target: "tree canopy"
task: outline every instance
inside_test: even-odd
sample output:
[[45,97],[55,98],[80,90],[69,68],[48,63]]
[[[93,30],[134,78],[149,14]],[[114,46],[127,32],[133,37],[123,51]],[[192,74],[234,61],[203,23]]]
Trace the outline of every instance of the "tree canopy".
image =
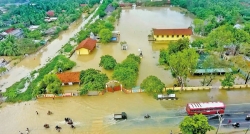
[[169,62],[169,66],[174,77],[176,77],[178,81],[182,88],[184,86],[185,80],[190,72],[193,72],[197,65],[199,55],[195,52],[197,51],[193,49],[184,49],[184,50],[171,55],[170,54]]
[[182,133],[187,134],[206,134],[206,132],[214,129],[213,127],[209,125],[207,117],[201,114],[197,115],[196,113],[194,116],[186,116],[180,124],[179,127],[181,129]]
[[141,60],[139,56],[135,56],[134,54],[129,54],[126,59],[121,63],[117,64],[115,68],[113,73],[112,78],[121,82],[124,86],[124,87],[129,89],[135,86],[136,84],[139,68],[140,60]]
[[107,75],[102,73],[98,70],[97,70],[90,68],[91,69],[83,70],[81,71],[80,76],[81,87],[80,92],[82,94],[87,94],[89,90],[90,91],[100,91],[104,89],[105,89],[106,85],[107,81],[108,83],[108,79]]
[[100,42],[105,44],[109,42],[110,42],[112,36],[112,32],[108,29],[103,29],[99,32]]
[[115,67],[117,63],[116,61],[112,56],[108,55],[103,55],[105,56],[101,56],[101,60],[99,64],[100,67],[102,67],[107,70],[113,70]]
[[224,87],[228,86],[227,87],[229,88],[233,86],[234,85],[235,77],[233,74],[234,73],[227,73],[226,72],[225,77],[222,81],[221,79],[221,85]]
[[149,93],[147,94],[151,94],[153,95],[158,93],[162,93],[163,89],[165,86],[165,85],[160,79],[155,76],[149,75],[151,76],[149,76],[145,79],[144,79],[140,85],[141,88],[145,90],[145,92]]

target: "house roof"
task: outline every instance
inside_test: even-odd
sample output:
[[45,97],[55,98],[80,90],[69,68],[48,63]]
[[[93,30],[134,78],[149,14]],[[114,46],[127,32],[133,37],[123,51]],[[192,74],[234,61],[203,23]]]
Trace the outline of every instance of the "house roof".
[[114,8],[110,3],[110,6],[109,4],[105,10],[106,14],[108,12],[113,12],[115,10],[115,6]]
[[59,78],[62,83],[75,82],[80,82],[80,72],[65,72],[61,73],[57,73],[57,77]]
[[155,35],[192,35],[192,29],[188,28],[186,29],[153,29],[154,36]]
[[15,30],[14,28],[10,28],[8,29],[4,32],[9,33]]
[[89,38],[88,38],[84,40],[77,46],[76,50],[83,48],[85,48],[92,51],[95,47],[96,45],[96,43],[97,41],[93,39]]
[[45,13],[47,14],[47,15],[51,17],[54,16],[54,12],[55,11],[51,10]]

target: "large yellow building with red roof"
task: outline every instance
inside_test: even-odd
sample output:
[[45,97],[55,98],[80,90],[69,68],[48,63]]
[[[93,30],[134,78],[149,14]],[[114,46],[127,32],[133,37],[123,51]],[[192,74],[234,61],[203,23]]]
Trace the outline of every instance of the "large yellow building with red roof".
[[193,33],[191,28],[186,28],[188,29],[153,29],[153,36],[155,41],[165,41],[178,40],[183,38],[187,38],[190,39],[190,37]]
[[84,40],[77,46],[76,51],[76,53],[79,55],[86,55],[90,53],[92,51],[93,51],[96,46],[97,41],[93,39],[89,38],[88,38]]

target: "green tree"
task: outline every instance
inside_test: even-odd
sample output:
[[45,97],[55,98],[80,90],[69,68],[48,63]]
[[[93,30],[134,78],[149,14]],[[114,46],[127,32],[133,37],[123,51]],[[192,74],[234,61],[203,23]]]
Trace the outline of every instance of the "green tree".
[[55,75],[57,74],[48,74],[44,76],[43,81],[46,86],[47,92],[55,94],[59,94],[62,93],[61,82],[57,76]]
[[149,94],[153,94],[153,95],[155,94],[162,93],[163,89],[165,86],[165,85],[160,79],[155,76],[151,76],[153,75],[149,76],[145,79],[144,79],[140,85],[141,88],[145,90],[145,92],[147,92]]
[[106,74],[102,74],[99,70],[96,70],[91,68],[86,70],[81,71],[80,76],[81,86],[80,90],[80,94],[87,94],[89,90],[90,91],[94,91],[93,90],[97,91],[101,91],[101,90],[105,89],[106,83],[108,82],[108,78]]
[[99,64],[100,67],[102,67],[107,70],[113,70],[117,63],[116,61],[112,56],[108,55],[103,55],[105,56],[101,56],[101,60]]
[[204,31],[204,20],[200,19],[194,19],[193,23],[194,23],[195,26],[194,31],[196,33],[200,35],[203,35]]
[[197,115],[196,113],[194,116],[186,116],[180,124],[179,127],[182,132],[182,133],[187,134],[206,134],[207,131],[215,130],[214,129],[213,127],[209,125],[207,117],[201,114]]
[[112,32],[108,29],[103,29],[99,32],[100,42],[105,44],[106,43],[110,42],[112,36]]
[[233,28],[233,27],[228,25],[225,25],[221,26],[214,30],[208,35],[207,39],[207,43],[208,43],[205,47],[216,50],[222,53],[223,49],[224,51],[224,46],[227,45],[228,45],[234,41],[234,36],[232,32],[229,30]]
[[237,78],[232,74],[234,73],[227,73],[226,72],[225,77],[223,80],[219,80],[221,81],[221,85],[224,87],[228,87],[228,89],[234,85],[235,78]]
[[190,72],[193,72],[197,65],[199,55],[198,55],[194,49],[184,49],[183,51],[176,53],[170,56],[169,61],[169,66],[174,77],[176,77],[178,81],[182,88],[183,88],[185,81],[187,77]]

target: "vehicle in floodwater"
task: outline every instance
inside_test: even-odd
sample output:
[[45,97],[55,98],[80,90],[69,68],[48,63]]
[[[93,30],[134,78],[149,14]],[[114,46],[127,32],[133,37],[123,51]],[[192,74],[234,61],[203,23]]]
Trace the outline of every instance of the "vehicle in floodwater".
[[245,119],[246,121],[250,121],[250,114],[248,114]]
[[114,114],[114,119],[117,120],[123,120],[127,119],[127,114],[124,112],[120,113],[122,114]]
[[157,99],[158,100],[177,100],[178,99],[175,94],[168,94],[170,95],[164,94],[158,94]]
[[188,115],[200,114],[207,115],[224,114],[225,110],[225,104],[222,102],[202,102],[200,103],[188,103],[186,106],[186,111]]

